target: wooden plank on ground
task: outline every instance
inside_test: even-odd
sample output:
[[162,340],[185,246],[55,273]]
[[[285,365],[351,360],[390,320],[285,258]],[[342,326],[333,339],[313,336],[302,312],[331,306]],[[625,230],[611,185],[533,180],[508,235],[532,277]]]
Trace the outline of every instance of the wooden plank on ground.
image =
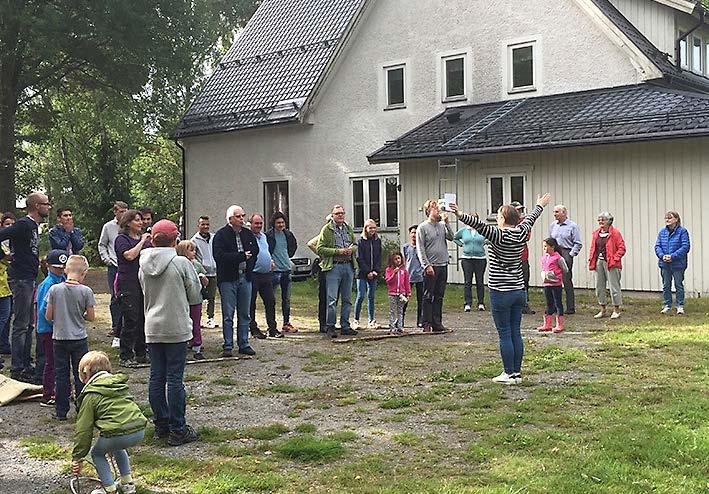
[[417,336],[430,336],[451,333],[454,331],[449,329],[445,331],[433,332],[413,331],[402,334],[391,334],[387,333],[373,334],[368,334],[364,336],[356,336],[349,338],[340,338],[340,337],[333,339],[333,343],[347,343],[365,341],[373,341],[396,338],[401,338]]
[[[249,360],[253,358],[247,355],[245,356],[222,357],[214,358],[207,358],[200,360],[186,360],[185,364],[187,365],[196,364],[211,363],[227,361],[244,360]],[[149,368],[151,364],[147,363],[148,364],[138,364],[130,368]]]

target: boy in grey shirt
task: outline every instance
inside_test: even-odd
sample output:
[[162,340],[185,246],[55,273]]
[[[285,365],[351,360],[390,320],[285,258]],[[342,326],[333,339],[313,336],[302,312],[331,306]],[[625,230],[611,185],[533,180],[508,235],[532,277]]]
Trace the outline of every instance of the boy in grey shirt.
[[82,284],[88,270],[88,262],[84,256],[71,255],[67,261],[65,271],[67,278],[66,282],[51,286],[47,296],[46,319],[53,322],[53,344],[56,381],[55,389],[56,419],[66,420],[70,405],[69,401],[71,389],[70,382],[70,365],[73,369],[75,396],[78,396],[83,388],[83,384],[79,378],[79,361],[88,351],[87,335],[84,320],[94,321],[95,315],[94,311],[95,301],[94,294],[90,288]]

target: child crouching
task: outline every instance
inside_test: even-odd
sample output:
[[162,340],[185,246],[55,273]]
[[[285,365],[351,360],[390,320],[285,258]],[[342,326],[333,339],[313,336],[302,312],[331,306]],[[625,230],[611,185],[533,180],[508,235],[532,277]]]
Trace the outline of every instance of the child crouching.
[[[136,492],[126,448],[134,446],[143,439],[147,420],[128,392],[127,377],[122,374],[111,375],[111,365],[108,357],[104,352],[90,351],[79,362],[79,375],[84,387],[77,400],[78,412],[72,456],[72,473],[78,476],[81,472],[83,459],[90,450],[93,462],[104,488],[95,490],[90,494],[116,493],[117,487],[105,454],[111,453],[117,462],[123,494],[131,494]],[[99,430],[99,438],[91,448],[94,426]]]
[[403,314],[406,303],[411,294],[411,286],[409,280],[409,276],[403,261],[403,255],[399,252],[394,252],[389,256],[388,265],[385,271],[385,278],[387,286],[389,305],[389,334],[404,334],[403,323]]

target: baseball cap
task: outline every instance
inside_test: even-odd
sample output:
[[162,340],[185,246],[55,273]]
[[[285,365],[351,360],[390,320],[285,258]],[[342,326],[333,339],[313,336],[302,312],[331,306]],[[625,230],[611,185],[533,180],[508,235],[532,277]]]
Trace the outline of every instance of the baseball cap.
[[159,221],[152,225],[151,232],[152,236],[160,235],[164,235],[170,239],[176,239],[179,233],[178,229],[175,223],[169,220],[164,219]]
[[48,265],[55,267],[64,268],[69,256],[68,251],[57,249],[53,249],[48,252],[46,260]]

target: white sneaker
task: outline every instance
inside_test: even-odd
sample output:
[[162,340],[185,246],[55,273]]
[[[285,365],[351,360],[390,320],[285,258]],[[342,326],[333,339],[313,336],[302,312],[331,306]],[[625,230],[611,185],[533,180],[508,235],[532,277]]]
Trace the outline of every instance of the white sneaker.
[[593,316],[596,319],[604,318],[606,315],[606,313],[603,309]]
[[214,329],[216,326],[216,324],[213,318],[209,318],[206,323],[205,326],[207,329]]
[[685,314],[684,307],[682,306],[677,306],[676,311],[677,315],[683,315]]
[[522,377],[520,373],[515,373],[510,376],[515,381],[514,384],[518,384],[521,383],[522,379]]
[[467,304],[464,307],[464,311],[466,312],[470,312],[471,310],[471,306]]
[[613,311],[610,317],[610,319],[617,319],[619,318],[621,314],[619,312]]
[[360,329],[360,324],[359,320],[356,320],[356,319],[352,321],[351,326],[352,329],[356,330]]
[[[669,306],[664,306],[662,310],[661,309],[661,314],[666,314],[670,313],[671,309],[671,307]],[[679,306],[678,309],[679,311]]]
[[478,311],[484,311],[486,310],[484,304],[479,304],[478,307]]
[[367,326],[369,330],[370,329],[381,329],[381,327],[377,322],[377,321],[373,319],[374,320],[369,321]]
[[123,485],[121,489],[122,494],[135,494],[136,492],[136,488],[134,483],[130,483]]
[[114,348],[120,348],[120,339],[116,337],[114,337],[112,341],[111,347]]
[[492,379],[493,382],[505,384],[516,384],[516,380],[512,375],[505,373],[507,372],[502,372],[501,374],[493,378]]

